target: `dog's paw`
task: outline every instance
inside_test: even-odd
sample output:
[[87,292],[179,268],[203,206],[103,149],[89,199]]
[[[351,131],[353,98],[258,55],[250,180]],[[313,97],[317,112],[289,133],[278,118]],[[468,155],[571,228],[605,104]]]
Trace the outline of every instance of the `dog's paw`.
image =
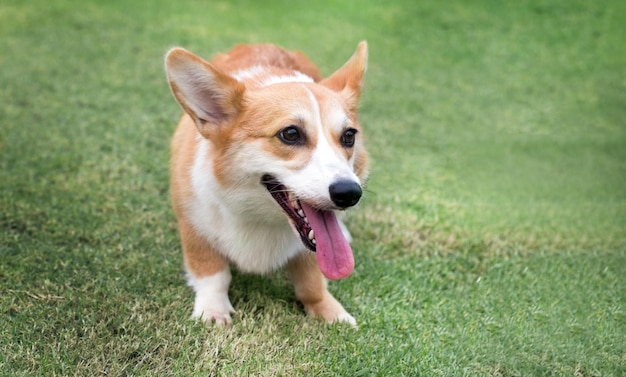
[[205,291],[203,295],[197,294],[194,305],[194,309],[192,314],[192,318],[197,319],[202,319],[208,324],[214,323],[221,326],[227,326],[232,324],[232,319],[230,315],[234,310],[230,302],[227,294],[223,293],[216,293],[208,294]]
[[232,319],[230,315],[234,310],[230,302],[228,295],[228,288],[230,281],[230,270],[225,270],[211,276],[198,279],[189,274],[188,277],[189,285],[192,286],[196,294],[195,297],[194,307],[191,318],[196,319],[202,319],[208,324],[214,323],[218,325],[225,326],[232,324]]
[[355,318],[348,313],[344,312],[336,317],[334,320],[328,322],[333,323],[346,323],[353,327],[354,328],[358,328]]
[[235,312],[229,300],[227,295],[221,295],[221,297],[216,295],[211,298],[207,297],[196,298],[193,312],[191,317],[194,319],[201,319],[208,324],[214,323],[220,326],[228,326],[232,324],[232,319],[230,313]]
[[324,318],[329,323],[347,323],[356,328],[357,326],[356,321],[330,293],[327,292],[323,300],[313,303],[304,303],[305,310],[310,316]]
[[214,323],[219,326],[228,326],[232,325],[232,319],[229,312],[203,311],[199,313],[194,312],[192,315],[192,319],[199,319],[203,320],[207,324],[212,324]]

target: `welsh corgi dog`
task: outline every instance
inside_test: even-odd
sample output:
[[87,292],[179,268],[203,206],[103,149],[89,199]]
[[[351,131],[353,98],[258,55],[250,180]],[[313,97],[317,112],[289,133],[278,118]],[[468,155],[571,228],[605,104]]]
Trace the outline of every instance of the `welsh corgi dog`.
[[244,272],[265,274],[286,265],[297,298],[309,315],[322,318],[329,322],[347,322],[355,327],[356,321],[327,290],[327,281],[345,278],[353,272],[354,262],[349,233],[341,221],[343,211],[359,203],[368,174],[368,158],[357,116],[357,108],[367,64],[367,44],[363,41],[349,60],[329,77],[323,78],[314,64],[299,51],[290,52],[271,44],[240,45],[208,62],[182,48],[175,48],[166,53],[165,68],[172,93],[184,111],[171,142],[171,197],[177,218],[188,283],[195,293],[192,317],[220,325],[231,325],[233,308],[228,296],[232,264]]

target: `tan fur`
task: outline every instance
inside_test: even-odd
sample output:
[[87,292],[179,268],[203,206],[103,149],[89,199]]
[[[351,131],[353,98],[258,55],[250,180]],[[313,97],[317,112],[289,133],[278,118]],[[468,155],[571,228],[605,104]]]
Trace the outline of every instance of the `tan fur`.
[[171,183],[170,192],[175,212],[179,220],[178,224],[185,264],[189,272],[199,277],[209,276],[228,268],[228,260],[214,250],[204,238],[198,235],[186,218],[184,205],[191,194],[190,188],[191,184],[188,169],[192,165],[195,153],[197,131],[190,117],[184,114],[180,122],[172,142],[171,177]]

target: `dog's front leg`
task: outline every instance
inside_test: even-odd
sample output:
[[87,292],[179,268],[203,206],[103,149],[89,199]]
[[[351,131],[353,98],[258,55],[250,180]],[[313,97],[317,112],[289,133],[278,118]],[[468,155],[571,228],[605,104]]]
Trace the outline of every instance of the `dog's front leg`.
[[297,299],[303,303],[305,311],[311,316],[325,318],[329,323],[338,322],[346,322],[353,326],[356,326],[356,321],[331,294],[327,289],[327,283],[318,266],[315,254],[306,252],[291,259],[288,263],[288,271],[291,279],[294,285]]
[[179,228],[187,273],[188,283],[193,289],[195,293],[195,302],[191,318],[200,318],[209,323],[214,322],[219,325],[230,325],[232,321],[230,313],[234,311],[228,296],[228,291],[231,279],[230,269],[227,259],[215,251],[205,239],[197,234],[190,224],[182,220],[179,224]]

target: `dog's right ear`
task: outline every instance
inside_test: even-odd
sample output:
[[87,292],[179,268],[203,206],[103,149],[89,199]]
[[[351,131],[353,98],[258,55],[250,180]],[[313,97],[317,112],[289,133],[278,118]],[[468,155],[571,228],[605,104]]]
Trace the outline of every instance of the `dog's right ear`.
[[168,52],[165,58],[165,68],[169,83],[173,94],[184,110],[194,120],[200,131],[205,136],[211,132],[211,126],[218,126],[231,120],[241,111],[245,86],[233,78],[221,72],[209,63],[183,48],[174,48]]
[[351,110],[356,110],[363,86],[363,77],[367,69],[368,55],[368,46],[366,41],[363,41],[358,44],[357,49],[351,58],[338,70],[329,77],[324,80],[320,83],[342,94]]

